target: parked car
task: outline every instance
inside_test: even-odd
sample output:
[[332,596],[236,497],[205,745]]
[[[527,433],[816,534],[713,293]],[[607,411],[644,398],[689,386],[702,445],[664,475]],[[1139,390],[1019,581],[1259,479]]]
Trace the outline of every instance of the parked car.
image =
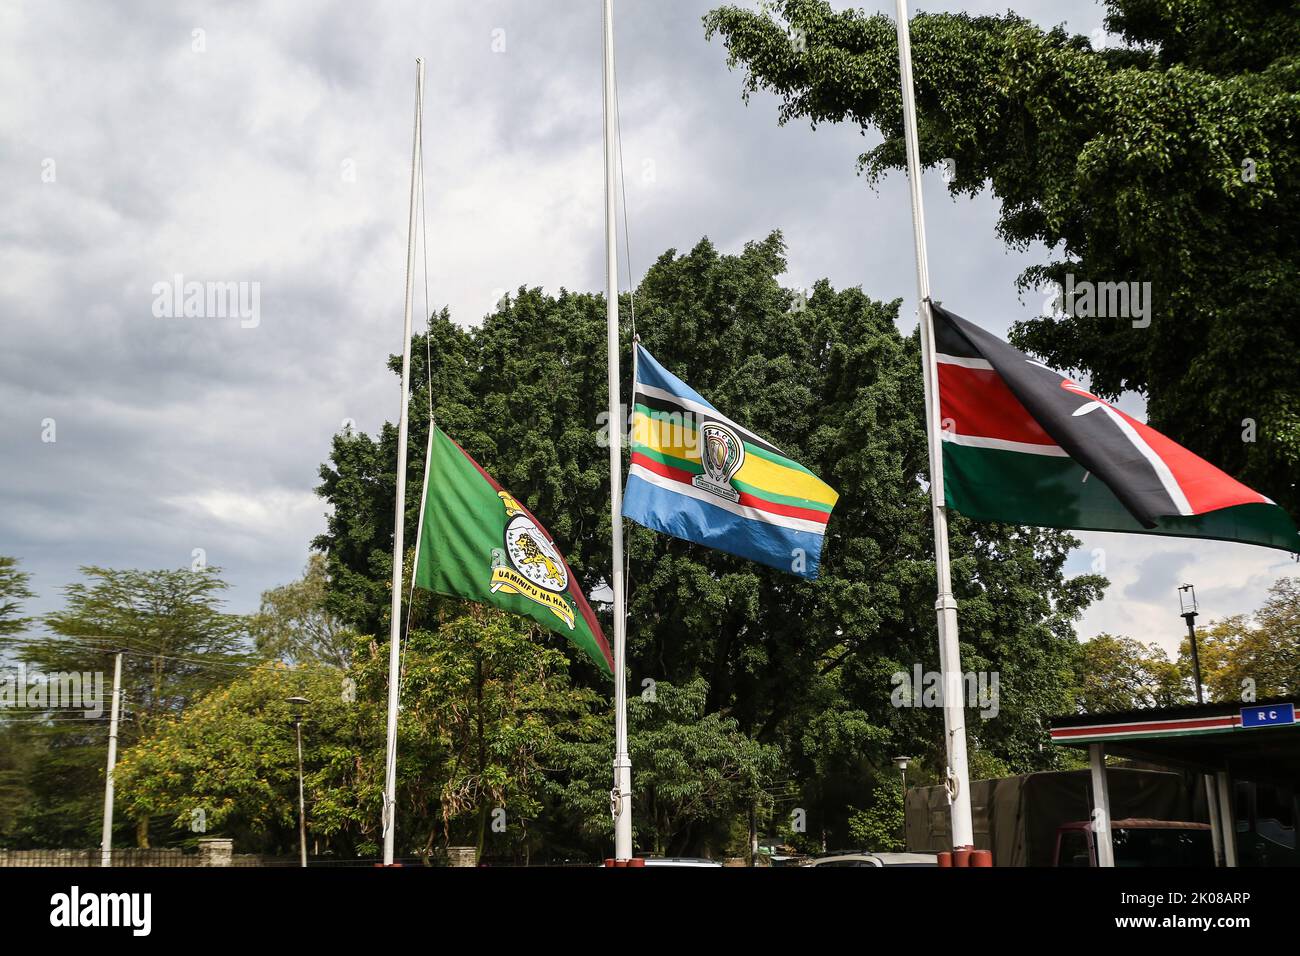
[[937,867],[937,856],[933,854],[902,852],[860,852],[858,853],[842,853],[817,857],[803,865],[808,866],[841,867],[853,866],[866,867]]
[[[648,867],[721,868],[724,864],[707,858],[695,857],[644,857],[641,865]],[[605,867],[605,863],[601,863],[601,867]]]
[[706,858],[678,857],[646,857],[644,866],[649,867],[672,867],[705,868],[722,867],[723,863]]

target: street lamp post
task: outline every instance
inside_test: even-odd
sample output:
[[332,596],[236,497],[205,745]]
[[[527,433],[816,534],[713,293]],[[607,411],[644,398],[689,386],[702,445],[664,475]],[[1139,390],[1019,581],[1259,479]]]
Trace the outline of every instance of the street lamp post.
[[911,758],[907,756],[898,756],[893,758],[893,762],[900,772],[901,778],[902,793],[904,814],[903,813],[902,836],[903,849],[907,849],[906,828],[906,770],[909,764]]
[[[1198,615],[1198,605],[1193,584],[1185,584],[1179,587],[1180,613],[1187,625],[1197,705],[1204,703],[1195,621]],[[1225,847],[1226,841],[1235,839],[1235,835],[1222,829],[1216,823],[1212,833],[1216,862],[1217,866],[1225,866],[1227,860]],[[1206,774],[1205,780],[1207,811],[1212,821],[1219,821],[1219,804],[1213,776]]]
[[1187,624],[1195,688],[1197,704],[1204,704],[1195,622],[1198,615],[1198,610],[1194,587],[1190,584],[1185,584],[1178,588],[1180,603],[1180,612]]
[[300,862],[304,869],[307,865],[307,852],[305,818],[305,805],[302,736],[302,720],[305,707],[311,702],[305,697],[291,697],[286,699],[292,710],[297,740],[299,808]]

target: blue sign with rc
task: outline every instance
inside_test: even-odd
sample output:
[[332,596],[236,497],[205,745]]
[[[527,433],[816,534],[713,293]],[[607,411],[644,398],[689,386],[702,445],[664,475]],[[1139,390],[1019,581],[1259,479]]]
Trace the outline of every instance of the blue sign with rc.
[[1246,728],[1264,727],[1293,724],[1296,722],[1295,707],[1294,703],[1249,706],[1241,708],[1241,727]]

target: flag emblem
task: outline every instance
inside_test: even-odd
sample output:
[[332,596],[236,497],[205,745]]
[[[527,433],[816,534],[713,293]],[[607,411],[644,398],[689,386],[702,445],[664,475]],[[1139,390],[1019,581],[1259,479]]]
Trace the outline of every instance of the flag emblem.
[[568,576],[558,550],[546,538],[534,521],[508,492],[502,491],[497,494],[504,506],[508,520],[504,530],[505,557],[494,548],[492,558],[491,591],[518,594],[541,605],[562,620],[571,630],[574,626],[573,608],[561,595],[568,589]]
[[702,460],[703,473],[692,478],[693,486],[720,496],[734,502],[739,501],[740,495],[731,484],[731,479],[743,464],[745,455],[743,442],[735,432],[722,423],[709,421],[701,425],[700,430],[704,445]]

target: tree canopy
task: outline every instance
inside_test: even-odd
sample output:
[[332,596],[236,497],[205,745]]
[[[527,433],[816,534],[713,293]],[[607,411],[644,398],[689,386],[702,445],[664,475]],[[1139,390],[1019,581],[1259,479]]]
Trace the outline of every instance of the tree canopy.
[[[304,765],[313,814],[319,810],[322,785],[345,779],[355,758],[351,744],[356,734],[339,671],[314,663],[293,668],[267,662],[247,671],[181,713],[165,717],[143,741],[124,751],[114,775],[121,808],[134,817],[157,816],[189,841],[216,833],[234,837],[242,852],[269,850],[291,851],[297,840],[297,760],[293,716],[287,697],[298,696],[309,699],[304,722]],[[313,836],[324,830],[328,827],[313,827]]]
[[1171,661],[1167,653],[1155,643],[1146,644],[1131,638],[1103,633],[1083,643],[1080,664],[1080,692],[1076,701],[1081,712],[1100,713],[1131,710],[1146,707],[1165,707],[1194,702],[1194,692],[1188,683],[1178,661]]

